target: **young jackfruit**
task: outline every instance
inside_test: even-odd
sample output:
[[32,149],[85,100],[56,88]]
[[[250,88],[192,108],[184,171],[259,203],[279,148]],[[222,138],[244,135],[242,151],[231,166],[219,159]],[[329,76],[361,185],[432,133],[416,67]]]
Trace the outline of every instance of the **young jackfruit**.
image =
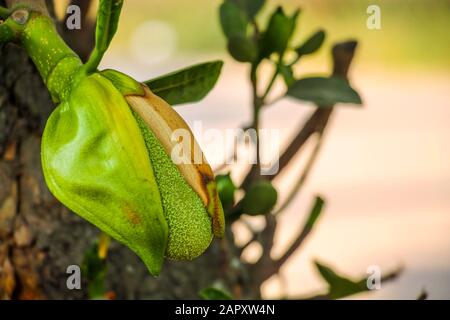
[[[5,20],[0,26],[0,42],[12,41],[23,47],[34,62],[54,101],[58,106],[49,117],[43,134],[41,156],[44,177],[51,192],[70,209],[134,251],[144,261],[152,275],[159,275],[164,257],[175,259],[193,259],[206,250],[214,235],[222,236],[224,232],[224,217],[212,171],[184,120],[164,101],[152,93],[146,86],[115,70],[98,71],[97,68],[116,31],[123,0],[100,0],[97,20],[95,49],[85,65],[59,36],[53,22],[46,13],[31,4],[9,9],[0,7],[0,18]],[[179,129],[187,131],[193,147],[181,163],[173,163],[172,149],[178,145],[172,141],[172,134]],[[196,163],[197,155],[201,161]]]

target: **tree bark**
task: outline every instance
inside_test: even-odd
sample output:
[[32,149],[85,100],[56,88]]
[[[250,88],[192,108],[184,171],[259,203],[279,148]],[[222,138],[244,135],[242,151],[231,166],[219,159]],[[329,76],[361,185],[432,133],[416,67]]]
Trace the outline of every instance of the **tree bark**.
[[[99,230],[67,209],[54,198],[45,185],[40,164],[40,149],[41,135],[47,119],[54,107],[46,88],[30,59],[22,49],[12,43],[0,47],[0,299],[78,299],[87,298],[86,284],[82,277],[82,290],[68,290],[66,283],[67,277],[66,270],[69,265],[81,265],[85,253],[99,235]],[[200,290],[213,284],[220,280],[241,297],[253,297],[260,292],[237,290],[249,280],[241,275],[241,271],[229,267],[231,263],[224,253],[227,246],[233,246],[231,233],[228,241],[216,241],[203,256],[189,262],[166,261],[160,277],[152,278],[142,262],[127,248],[113,241],[108,254],[106,284],[107,289],[113,291],[118,299],[153,299],[157,298],[172,299],[196,299]]]

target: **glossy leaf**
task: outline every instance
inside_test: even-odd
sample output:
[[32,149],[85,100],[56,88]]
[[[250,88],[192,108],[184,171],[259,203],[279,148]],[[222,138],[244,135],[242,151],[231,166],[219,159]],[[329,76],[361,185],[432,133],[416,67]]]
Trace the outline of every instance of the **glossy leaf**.
[[222,29],[226,37],[230,39],[230,38],[238,36],[246,36],[246,32],[247,28],[249,22],[246,14],[237,4],[231,1],[225,1],[220,7],[220,18]]
[[108,48],[117,30],[121,10],[123,4],[123,0],[100,0],[97,16],[96,31],[96,41],[94,50],[85,66],[86,72],[92,72],[96,70],[104,54]]
[[295,81],[289,89],[287,95],[301,100],[313,102],[321,107],[330,107],[337,103],[361,104],[362,102],[360,97],[356,91],[351,87],[345,79],[338,77],[309,77],[311,78],[306,78]]
[[261,53],[260,58],[265,58],[274,52],[283,53],[286,49],[288,45],[296,25],[297,18],[299,14],[299,11],[295,12],[291,18],[286,15],[280,6],[272,15],[269,21],[267,29],[264,33],[261,40]]
[[296,53],[297,52],[299,56],[310,54],[316,52],[322,45],[325,39],[326,33],[322,30],[320,30],[315,33],[309,38],[300,46],[296,49]]
[[252,62],[256,60],[258,55],[258,48],[253,40],[245,36],[236,36],[229,39],[228,46],[228,50],[231,56],[236,60],[240,62]]
[[213,61],[192,66],[145,82],[145,83],[153,92],[171,105],[173,105],[196,102],[204,98],[212,89],[215,85],[219,76],[223,65],[223,61]]

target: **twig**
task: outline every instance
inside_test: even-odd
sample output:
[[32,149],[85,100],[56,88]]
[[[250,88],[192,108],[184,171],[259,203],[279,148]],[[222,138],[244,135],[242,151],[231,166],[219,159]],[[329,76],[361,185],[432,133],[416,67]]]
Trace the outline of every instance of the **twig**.
[[260,258],[254,265],[250,266],[251,273],[252,273],[256,280],[256,282],[260,284],[271,276],[267,276],[267,272],[273,264],[273,260],[271,257],[271,251],[273,247],[275,233],[277,225],[277,220],[273,214],[267,214],[265,217],[266,223],[265,227],[260,234],[259,241],[263,249],[263,251]]
[[280,213],[286,209],[296,197],[302,187],[307,179],[315,162],[321,148],[323,139],[323,132],[319,132],[314,150],[313,150],[303,171],[296,184],[294,185],[285,201],[283,203],[276,211],[274,214],[276,215]]
[[284,57],[280,56],[277,62],[272,61],[275,65],[275,69],[273,74],[264,93],[261,98],[261,99],[263,102],[264,105],[265,103],[265,101],[273,86],[279,74],[280,66]]
[[[331,108],[317,108],[307,121],[302,125],[296,137],[292,141],[285,151],[282,154],[279,160],[278,167],[278,172],[275,174],[267,177],[268,180],[272,180],[276,178],[286,167],[294,157],[304,145],[312,135],[318,132],[323,131],[328,122],[328,121],[333,109]],[[275,167],[269,171],[276,172]]]
[[296,238],[282,256],[276,260],[271,259],[270,264],[266,264],[263,271],[261,273],[261,277],[260,281],[262,282],[266,280],[273,275],[279,272],[280,269],[284,264],[297,250],[304,242],[312,230],[314,226],[316,220],[322,210],[324,202],[320,197],[317,197],[314,204],[312,209],[300,232]]

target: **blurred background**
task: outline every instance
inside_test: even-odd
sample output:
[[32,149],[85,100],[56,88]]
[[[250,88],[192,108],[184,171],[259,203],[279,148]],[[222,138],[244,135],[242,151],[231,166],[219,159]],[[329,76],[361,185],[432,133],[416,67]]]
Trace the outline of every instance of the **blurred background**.
[[[269,279],[263,286],[264,298],[298,296],[321,290],[325,285],[317,275],[312,262],[317,259],[333,266],[344,274],[356,276],[365,275],[369,266],[376,265],[386,272],[399,266],[406,268],[399,279],[382,286],[382,290],[357,295],[353,298],[384,298],[415,299],[424,287],[432,298],[450,299],[450,36],[450,0],[389,0],[382,1],[350,0],[269,0],[260,19],[265,21],[270,11],[278,4],[284,5],[289,13],[300,7],[302,11],[295,36],[299,43],[320,27],[327,31],[326,42],[318,54],[304,59],[295,70],[297,75],[330,72],[330,48],[334,42],[354,38],[360,42],[350,74],[351,83],[360,93],[364,101],[363,109],[341,105],[332,119],[322,151],[305,187],[294,202],[282,216],[280,232],[276,236],[275,256],[282,252],[292,239],[300,223],[304,220],[314,195],[321,194],[328,202],[323,216],[304,247],[291,258],[283,268],[280,276]],[[227,55],[218,17],[219,0],[154,0],[150,1],[126,1],[118,33],[102,67],[119,69],[142,81],[196,63],[217,59],[225,60],[224,70],[214,91],[200,103],[176,108],[190,124],[201,119],[204,128],[230,129],[242,126],[251,121],[250,90],[247,65],[236,63]],[[282,145],[287,143],[301,121],[313,110],[312,106],[284,99],[263,112],[263,126],[280,130]],[[368,5],[377,4],[381,9],[381,30],[369,30],[366,25]],[[281,196],[292,180],[283,176],[283,184],[278,184]],[[213,157],[213,145],[202,141],[207,157]],[[245,242],[246,233],[236,224],[237,240]],[[59,15],[63,16],[68,1],[57,1]],[[250,249],[247,259],[256,259],[258,248]],[[289,170],[294,173],[300,169],[302,158]],[[238,180],[242,172],[238,167],[232,174]]]

